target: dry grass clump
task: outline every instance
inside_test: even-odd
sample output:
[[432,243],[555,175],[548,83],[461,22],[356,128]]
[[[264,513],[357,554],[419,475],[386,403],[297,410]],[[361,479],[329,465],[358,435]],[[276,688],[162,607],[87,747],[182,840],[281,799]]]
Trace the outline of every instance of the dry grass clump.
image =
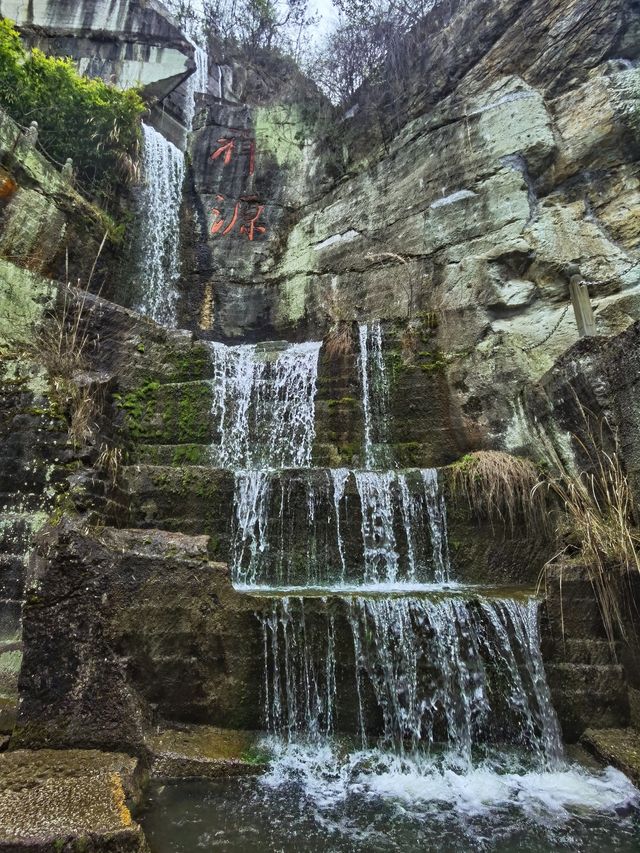
[[574,475],[562,468],[557,476],[548,480],[548,487],[558,498],[563,508],[557,528],[558,539],[565,544],[555,558],[568,554],[578,558],[586,568],[598,603],[607,637],[612,647],[617,637],[626,638],[626,626],[632,595],[625,595],[625,585],[629,585],[629,571],[640,571],[640,532],[635,525],[633,499],[628,480],[616,451],[610,453],[604,450],[600,442],[589,440],[589,448],[574,436],[582,448],[588,461],[588,469]]
[[324,347],[327,354],[330,359],[343,357],[352,354],[354,350],[354,342],[351,324],[342,320],[335,323],[326,336],[324,342]]
[[116,485],[119,473],[123,460],[123,453],[121,448],[102,443],[99,454],[95,464],[96,469],[103,472],[112,487]]
[[47,317],[35,331],[32,348],[32,357],[45,367],[48,372],[53,399],[68,421],[70,439],[76,447],[87,444],[95,435],[98,403],[94,389],[83,375],[87,368],[85,355],[89,339],[87,317],[84,308],[84,300],[78,305],[68,286],[62,286],[58,309]]
[[467,455],[458,463],[451,468],[452,488],[466,497],[473,512],[477,517],[487,519],[491,524],[498,522],[510,526],[512,532],[518,522],[523,523],[529,528],[546,531],[548,524],[548,511],[545,491],[539,488],[542,482],[539,470],[532,461],[500,451],[478,451]]

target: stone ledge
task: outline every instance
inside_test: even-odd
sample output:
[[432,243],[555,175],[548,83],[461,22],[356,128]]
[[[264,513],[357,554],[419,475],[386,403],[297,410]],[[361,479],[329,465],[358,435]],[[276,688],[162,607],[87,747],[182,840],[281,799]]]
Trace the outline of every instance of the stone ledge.
[[260,773],[264,768],[266,759],[256,747],[256,736],[253,732],[230,730],[205,726],[190,726],[182,729],[165,729],[146,737],[146,744],[151,756],[150,773],[151,777],[168,779],[211,778]]
[[19,751],[0,754],[0,851],[46,853],[55,850],[72,851],[81,849],[87,853],[108,850],[114,853],[148,853],[148,847],[141,829],[132,819],[126,800],[138,801],[140,780],[137,759],[122,754],[85,750],[57,751],[53,750]]
[[635,729],[630,728],[626,729],[588,729],[582,737],[580,742],[588,751],[605,764],[610,764],[625,773],[636,785],[640,785],[640,733]]

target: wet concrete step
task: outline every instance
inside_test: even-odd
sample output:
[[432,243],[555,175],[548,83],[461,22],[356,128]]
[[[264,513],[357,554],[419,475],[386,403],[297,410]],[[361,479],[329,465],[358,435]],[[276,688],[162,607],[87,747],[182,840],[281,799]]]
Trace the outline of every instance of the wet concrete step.
[[627,727],[630,713],[628,691],[623,667],[618,665],[604,666],[566,663],[562,664],[546,664],[546,670],[554,706],[562,723],[564,739],[570,742],[576,742],[587,727],[604,728]]
[[[616,656],[610,644],[607,640],[567,638],[557,644],[551,657],[552,661],[558,664],[562,663],[604,666],[616,664]],[[621,644],[616,644],[615,651],[619,653]]]
[[605,765],[611,764],[626,774],[636,785],[640,785],[640,732],[635,728],[613,729],[597,729],[593,728],[587,730],[581,738],[581,743],[590,753],[594,755]]
[[122,474],[130,495],[128,525],[144,529],[153,528],[194,535],[208,535],[210,539],[210,554],[219,559],[227,559],[229,551],[229,538],[234,489],[234,475],[231,471],[200,466],[191,466],[179,468],[170,466],[135,465],[124,467]]

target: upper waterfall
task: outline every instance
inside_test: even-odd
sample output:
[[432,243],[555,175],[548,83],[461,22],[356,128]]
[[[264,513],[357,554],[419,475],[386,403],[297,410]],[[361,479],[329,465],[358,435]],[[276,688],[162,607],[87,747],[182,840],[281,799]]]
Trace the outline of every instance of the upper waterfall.
[[214,392],[213,412],[219,435],[219,442],[212,447],[212,461],[220,466],[234,468],[263,468],[306,467],[310,466],[315,430],[314,412],[319,350],[322,343],[310,342],[301,344],[227,346],[219,343],[209,343],[214,370],[213,388]]
[[185,170],[184,154],[174,145],[155,129],[143,123],[143,149],[142,164],[144,179],[140,207],[140,250],[138,262],[140,302],[137,310],[159,323],[171,327],[176,327],[176,309],[177,293],[175,286],[180,274],[179,240],[180,228],[180,211]]

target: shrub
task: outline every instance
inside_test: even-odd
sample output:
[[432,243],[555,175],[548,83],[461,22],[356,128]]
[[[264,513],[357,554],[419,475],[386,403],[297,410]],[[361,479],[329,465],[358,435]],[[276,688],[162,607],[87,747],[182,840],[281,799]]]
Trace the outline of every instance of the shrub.
[[574,439],[581,447],[588,464],[588,469],[574,473],[567,470],[556,455],[553,460],[557,475],[549,480],[548,486],[560,501],[564,511],[559,518],[557,533],[563,548],[547,565],[553,564],[558,556],[567,554],[575,557],[586,567],[601,613],[607,637],[615,653],[615,640],[619,637],[626,640],[627,633],[626,624],[632,611],[633,594],[630,587],[630,572],[640,571],[640,534],[635,523],[635,510],[632,492],[620,459],[617,437],[613,434],[614,448],[612,452],[605,451],[603,436],[605,429],[613,433],[605,421],[601,426],[599,437],[590,433],[584,442],[574,435]]
[[77,179],[84,189],[102,202],[108,202],[119,185],[128,182],[135,175],[140,142],[140,117],[145,108],[137,90],[120,91],[98,79],[90,79],[79,74],[70,59],[49,57],[38,49],[26,50],[13,24],[7,19],[0,19],[0,104],[20,125],[27,125],[36,120],[39,126],[39,143],[50,158],[62,164],[70,157],[73,161]]

